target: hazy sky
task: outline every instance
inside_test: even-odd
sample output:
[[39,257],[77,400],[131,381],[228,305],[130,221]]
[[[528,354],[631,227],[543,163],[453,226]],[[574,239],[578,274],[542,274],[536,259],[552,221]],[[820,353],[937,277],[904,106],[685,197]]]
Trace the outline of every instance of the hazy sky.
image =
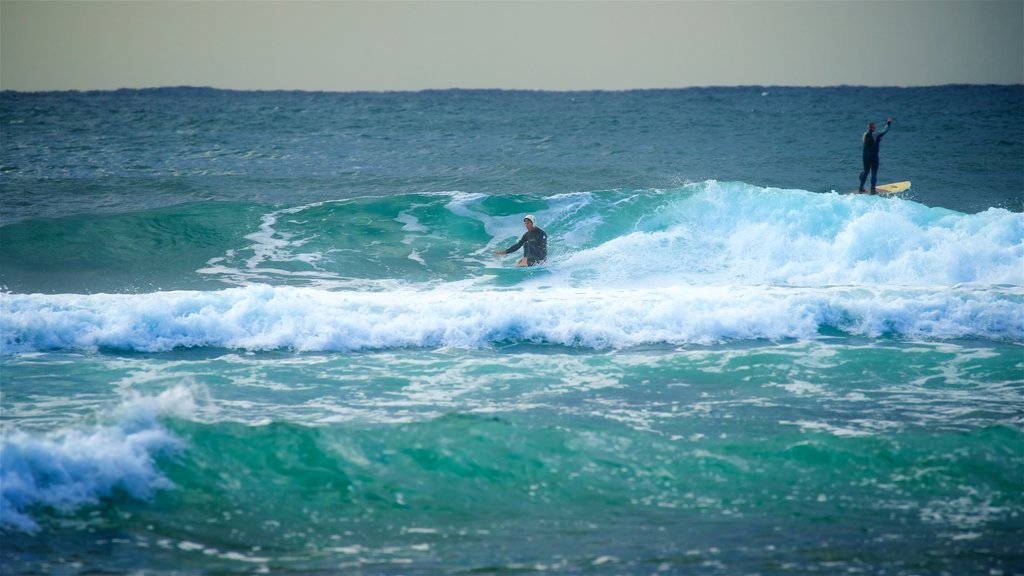
[[904,86],[956,83],[1024,84],[1024,0],[1001,1],[794,1],[656,2],[520,1],[438,2],[429,0],[360,2],[318,1],[0,0],[0,88],[17,90],[94,89],[190,85],[242,89],[371,90],[414,90],[430,88],[608,89],[743,85],[871,85]]

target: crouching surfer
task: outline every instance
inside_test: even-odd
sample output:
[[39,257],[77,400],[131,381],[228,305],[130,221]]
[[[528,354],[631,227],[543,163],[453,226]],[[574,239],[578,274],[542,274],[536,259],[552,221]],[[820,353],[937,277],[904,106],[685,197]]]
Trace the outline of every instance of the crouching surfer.
[[527,230],[516,244],[505,250],[495,251],[495,254],[503,255],[517,251],[521,246],[524,250],[524,255],[515,265],[515,267],[533,266],[544,262],[547,256],[547,236],[545,232],[535,224],[535,217],[531,215],[524,216],[524,223]]

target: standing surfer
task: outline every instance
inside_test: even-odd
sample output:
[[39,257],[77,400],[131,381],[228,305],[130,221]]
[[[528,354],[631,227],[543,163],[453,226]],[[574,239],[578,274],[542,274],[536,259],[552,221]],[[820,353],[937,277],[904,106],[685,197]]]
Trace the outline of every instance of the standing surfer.
[[871,187],[870,194],[876,194],[877,173],[879,165],[879,147],[882,137],[889,131],[892,121],[891,117],[887,120],[885,129],[876,135],[874,132],[876,127],[874,122],[869,122],[867,129],[863,136],[863,150],[862,154],[863,162],[863,170],[860,175],[860,180],[859,193],[865,193],[865,182],[869,172],[871,173]]
[[522,246],[524,249],[524,256],[516,263],[515,267],[532,266],[543,262],[547,256],[547,237],[545,232],[540,228],[535,225],[535,217],[531,215],[524,216],[524,223],[527,230],[516,244],[505,250],[496,251],[495,254],[506,254],[517,251]]

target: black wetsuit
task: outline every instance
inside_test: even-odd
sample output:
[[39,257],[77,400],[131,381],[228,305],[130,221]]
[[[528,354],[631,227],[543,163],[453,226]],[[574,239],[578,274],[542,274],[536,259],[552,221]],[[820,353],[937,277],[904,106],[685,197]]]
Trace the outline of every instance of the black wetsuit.
[[876,194],[877,175],[879,164],[879,146],[882,138],[888,131],[892,123],[887,122],[885,129],[880,132],[876,135],[869,131],[864,133],[863,138],[863,170],[860,176],[860,183],[859,190],[863,191],[869,171],[871,175],[871,193]]
[[524,251],[524,255],[527,260],[527,265],[530,266],[543,262],[547,256],[547,237],[545,232],[537,226],[526,232],[517,243],[505,251],[507,253],[512,253],[525,246]]

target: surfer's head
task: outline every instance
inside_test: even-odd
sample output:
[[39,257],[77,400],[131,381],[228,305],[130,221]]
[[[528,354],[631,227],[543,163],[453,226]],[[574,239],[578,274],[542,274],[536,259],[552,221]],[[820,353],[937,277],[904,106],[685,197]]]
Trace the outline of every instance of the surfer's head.
[[867,128],[869,132],[873,132],[875,130],[876,126],[874,122],[872,120],[870,123],[869,121]]
[[526,215],[524,218],[524,223],[528,229],[531,229],[536,225],[535,218],[532,214],[530,215]]

